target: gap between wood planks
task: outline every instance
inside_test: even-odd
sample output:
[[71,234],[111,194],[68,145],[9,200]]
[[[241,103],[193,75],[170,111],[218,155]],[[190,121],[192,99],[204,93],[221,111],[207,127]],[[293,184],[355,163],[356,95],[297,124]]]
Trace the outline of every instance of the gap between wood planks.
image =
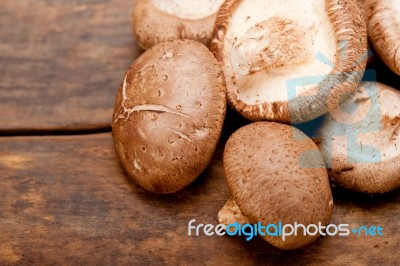
[[0,137],[19,137],[23,136],[27,137],[32,136],[60,136],[87,135],[105,133],[111,132],[111,126],[105,126],[101,127],[92,128],[78,129],[68,129],[64,128],[48,130],[48,129],[41,130],[41,129],[20,130],[16,130],[0,131]]

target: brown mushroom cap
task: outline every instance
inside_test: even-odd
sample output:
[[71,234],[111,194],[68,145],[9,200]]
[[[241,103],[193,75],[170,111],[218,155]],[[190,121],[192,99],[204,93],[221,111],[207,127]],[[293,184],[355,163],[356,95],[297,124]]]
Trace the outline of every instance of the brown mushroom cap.
[[330,169],[329,174],[334,181],[345,188],[361,192],[372,193],[384,193],[400,187],[400,92],[384,84],[373,82],[363,82],[353,97],[337,109],[327,116],[319,133],[321,137],[320,149]]
[[[307,136],[297,129],[290,126],[271,122],[258,122],[246,126],[235,132],[228,141],[224,153],[224,167],[228,184],[234,200],[244,216],[248,218],[252,223],[262,222],[264,224],[274,223],[293,224],[297,222],[305,225],[322,223],[326,225],[330,219],[333,203],[327,172],[323,159],[316,145]],[[314,241],[319,236],[304,236],[300,234],[296,236],[291,236],[285,242],[279,237],[265,237],[266,241],[281,249],[292,249],[304,246]],[[235,212],[225,211],[228,215]],[[225,210],[235,208],[227,206]],[[220,221],[224,221],[221,212]],[[226,221],[233,221],[227,217]]]
[[368,29],[368,33],[376,51],[388,67],[397,74],[400,75],[400,1],[396,0],[365,0],[365,5]]
[[127,72],[117,95],[113,120],[113,135],[118,154],[126,170],[138,184],[150,191],[160,193],[171,193],[182,189],[196,178],[208,165],[212,157],[221,132],[226,109],[226,90],[223,74],[217,62],[209,50],[203,45],[197,42],[189,40],[178,40],[159,44],[144,53],[133,63]]
[[365,70],[367,56],[367,40],[366,25],[359,5],[356,0],[273,1],[257,0],[227,0],[221,7],[217,17],[213,40],[210,46],[222,66],[226,78],[229,103],[245,117],[254,121],[265,120],[289,123],[298,123],[308,121],[322,115],[335,108],[357,88]]
[[200,42],[208,46],[211,39],[216,16],[219,8],[225,0],[209,0],[205,1],[185,0],[137,0],[132,13],[132,28],[138,44],[144,49],[148,49],[160,42],[178,39],[192,39]]

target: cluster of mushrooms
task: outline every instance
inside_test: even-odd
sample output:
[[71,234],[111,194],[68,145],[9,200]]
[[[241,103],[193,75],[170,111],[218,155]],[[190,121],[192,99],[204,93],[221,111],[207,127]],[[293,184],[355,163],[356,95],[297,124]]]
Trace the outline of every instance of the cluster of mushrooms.
[[[232,196],[218,214],[219,220],[223,225],[235,222],[301,224],[327,224],[331,216],[333,204],[330,182],[351,190],[368,193],[384,193],[400,187],[400,92],[378,82],[361,82],[366,68],[368,37],[381,58],[395,73],[400,74],[400,0],[316,0],[310,1],[288,0],[207,0],[202,1],[176,0],[137,0],[132,15],[132,26],[137,43],[146,50],[128,69],[118,91],[112,125],[116,150],[127,173],[146,190],[157,193],[173,193],[183,189],[200,175],[210,163],[222,131],[227,103],[243,116],[254,122],[240,129],[229,138],[224,151],[223,161],[226,177]],[[293,249],[302,247],[315,241],[318,237],[299,234],[283,241],[277,237],[264,237],[267,242],[280,249]],[[308,122],[321,116],[325,118],[317,137],[312,139],[292,125]]]

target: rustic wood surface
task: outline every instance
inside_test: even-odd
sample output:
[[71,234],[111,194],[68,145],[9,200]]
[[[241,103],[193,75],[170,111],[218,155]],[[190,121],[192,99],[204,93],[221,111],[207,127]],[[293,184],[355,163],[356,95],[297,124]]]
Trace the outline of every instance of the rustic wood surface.
[[400,191],[378,196],[363,195],[340,190],[334,190],[335,206],[331,223],[348,223],[353,226],[366,225],[381,225],[384,229],[384,237],[325,237],[308,247],[300,250],[283,252],[273,248],[260,239],[248,242],[238,237],[187,237],[187,223],[193,218],[199,223],[217,224],[217,213],[230,194],[225,182],[221,158],[226,136],[222,140],[212,164],[198,180],[184,191],[175,195],[162,196],[149,194],[135,184],[127,177],[117,159],[111,135],[107,133],[83,136],[27,137],[0,138],[0,232],[0,265],[25,264],[55,265],[65,263],[72,265],[117,264],[146,265],[150,263],[155,265],[172,264],[194,265],[198,264],[221,265],[291,264],[300,265],[396,265],[399,261],[400,235],[399,221],[400,213]]
[[[236,129],[247,122],[230,111],[221,141],[212,164],[194,184],[176,195],[161,196],[148,193],[133,183],[125,174],[117,158],[110,133],[81,135],[109,129],[116,91],[125,71],[132,61],[142,52],[135,43],[130,30],[130,12],[135,0],[0,0],[0,137],[0,183],[0,265],[53,265],[58,264],[81,265],[93,264],[106,265],[120,264],[143,265],[187,264],[232,265],[291,265],[398,265],[400,245],[400,190],[383,195],[367,195],[334,189],[335,208],[331,223],[348,223],[353,226],[366,225],[381,225],[384,229],[384,237],[327,237],[304,249],[284,252],[270,246],[260,239],[248,242],[238,237],[187,237],[187,223],[193,218],[199,223],[218,223],[216,214],[230,194],[225,181],[221,160],[224,145],[229,135]],[[378,59],[370,66],[377,68],[378,81],[400,88],[400,78],[391,73]],[[305,132],[317,125],[317,120],[302,127]],[[55,134],[77,134],[74,136],[49,136]],[[24,137],[4,137],[4,135],[28,135]]]
[[[0,0],[0,134],[54,132],[105,130],[109,129],[116,91],[126,69],[142,51],[135,43],[130,26],[130,14],[135,0]],[[400,80],[377,59],[371,66],[378,69],[378,81],[400,88]]]
[[125,71],[132,62],[142,51],[135,43],[131,32],[130,15],[134,2],[129,0],[0,0],[0,131],[13,132],[24,132],[58,130],[66,131],[105,128],[109,128],[116,91]]

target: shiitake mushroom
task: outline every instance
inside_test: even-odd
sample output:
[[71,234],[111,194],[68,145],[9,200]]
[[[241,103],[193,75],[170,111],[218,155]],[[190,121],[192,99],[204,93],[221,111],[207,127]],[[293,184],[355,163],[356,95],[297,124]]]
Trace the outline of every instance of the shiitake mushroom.
[[221,133],[226,109],[226,89],[223,74],[216,60],[208,49],[200,43],[190,40],[175,40],[175,41],[160,43],[144,53],[134,62],[126,73],[118,93],[115,105],[112,128],[117,152],[125,169],[136,182],[144,188],[152,192],[163,193],[171,193],[181,190],[198,177],[205,168],[209,165]]

